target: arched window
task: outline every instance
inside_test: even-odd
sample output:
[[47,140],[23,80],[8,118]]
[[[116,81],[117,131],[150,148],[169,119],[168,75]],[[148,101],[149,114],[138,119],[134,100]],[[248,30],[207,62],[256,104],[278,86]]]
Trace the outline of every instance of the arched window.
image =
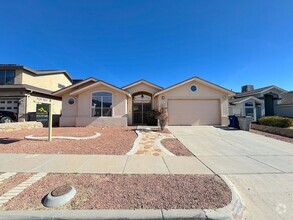
[[92,117],[112,117],[112,93],[108,92],[96,92],[92,93]]

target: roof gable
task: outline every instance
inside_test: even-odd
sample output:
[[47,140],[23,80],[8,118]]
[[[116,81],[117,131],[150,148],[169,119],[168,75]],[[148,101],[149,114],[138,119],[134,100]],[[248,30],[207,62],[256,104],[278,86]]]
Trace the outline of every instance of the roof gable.
[[238,97],[243,97],[252,96],[265,93],[273,89],[277,91],[277,92],[281,94],[282,93],[288,92],[287,91],[281,88],[274,85],[270,85],[272,86],[268,86],[260,88],[246,92],[240,93],[235,96]]
[[247,101],[252,99],[253,100],[256,102],[254,103],[261,104],[261,100],[253,96],[247,96],[249,97],[238,98],[230,100],[230,103],[233,104],[239,104]]
[[110,88],[126,95],[130,97],[132,96],[127,92],[115,86],[110,84],[103,81],[98,81],[94,83],[85,87],[81,88],[71,92],[70,95],[77,95],[91,89],[96,87],[97,86],[102,85]]
[[143,79],[136,81],[121,88],[124,90],[125,90],[127,89],[135,86],[142,83],[155,88],[159,90],[163,90],[163,87],[157,85]]
[[191,78],[186,80],[168,87],[165,89],[156,93],[155,96],[156,96],[163,93],[167,92],[176,88],[184,85],[194,81],[197,82],[198,82],[206,86],[222,92],[223,92],[229,96],[231,96],[235,95],[235,93],[229,90],[215,84],[202,79],[198,77],[193,77]]

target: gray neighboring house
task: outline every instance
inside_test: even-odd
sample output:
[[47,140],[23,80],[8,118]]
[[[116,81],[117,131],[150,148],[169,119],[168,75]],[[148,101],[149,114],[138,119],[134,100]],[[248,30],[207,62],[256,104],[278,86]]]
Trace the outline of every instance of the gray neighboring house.
[[281,104],[282,94],[287,93],[287,91],[274,85],[261,88],[255,90],[253,85],[246,85],[241,88],[242,92],[237,94],[229,100],[229,115],[244,116],[252,116],[255,122],[256,120],[264,116],[271,116],[278,115],[279,109],[279,105]]
[[285,93],[281,94],[281,101],[277,108],[277,114],[278,116],[282,116],[293,117],[293,91],[292,91]]

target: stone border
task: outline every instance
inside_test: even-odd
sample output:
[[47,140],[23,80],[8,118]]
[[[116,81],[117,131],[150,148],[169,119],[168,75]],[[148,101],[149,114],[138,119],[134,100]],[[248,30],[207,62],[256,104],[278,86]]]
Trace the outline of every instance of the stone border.
[[37,219],[88,219],[86,220],[93,219],[232,219],[241,219],[243,213],[245,209],[245,207],[241,200],[235,187],[225,176],[220,176],[230,189],[232,194],[232,198],[230,203],[226,206],[222,208],[214,209],[174,209],[168,210],[156,209],[148,209],[126,210],[54,210],[18,211],[0,211],[0,219],[12,219],[16,220]]
[[43,128],[43,124],[40,122],[31,121],[27,122],[21,122],[5,123],[1,123],[0,126],[0,131],[3,132],[15,131],[27,129]]
[[[75,137],[59,136],[53,136],[52,139],[56,139],[73,140],[88,140],[98,138],[101,134],[97,132],[94,133],[96,134],[92,136],[82,137]],[[33,135],[32,135],[25,136],[25,139],[30,140],[48,140],[48,137],[34,137]]]
[[293,138],[293,129],[287,128],[282,128],[269,126],[261,125],[253,123],[251,124],[251,128],[257,130],[270,133],[279,135],[291,138]]
[[138,131],[140,130],[136,129],[135,131],[137,135],[137,138],[136,138],[130,151],[125,154],[128,155],[133,155],[138,151],[139,147],[139,142],[141,141],[142,137],[142,133]]
[[[42,178],[48,174],[46,173],[37,173],[28,179],[18,185],[12,189],[5,193],[0,197],[0,207],[4,205],[6,203],[11,199],[19,194],[27,188]],[[0,220],[1,218],[1,211],[0,213]]]
[[171,152],[162,145],[161,142],[163,139],[174,138],[176,138],[172,135],[174,137],[163,137],[156,139],[156,140],[155,142],[159,149],[163,152],[169,156],[177,156]]
[[5,180],[17,174],[15,173],[17,172],[7,172],[0,175],[0,184],[2,184],[4,180]]

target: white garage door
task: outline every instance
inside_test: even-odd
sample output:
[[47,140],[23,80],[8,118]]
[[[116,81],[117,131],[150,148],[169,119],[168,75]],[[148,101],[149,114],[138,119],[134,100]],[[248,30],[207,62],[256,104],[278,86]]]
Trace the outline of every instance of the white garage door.
[[18,109],[18,101],[16,100],[0,100],[0,110],[3,110],[12,112],[17,113]]
[[169,125],[220,125],[220,104],[219,100],[168,100],[168,109]]

